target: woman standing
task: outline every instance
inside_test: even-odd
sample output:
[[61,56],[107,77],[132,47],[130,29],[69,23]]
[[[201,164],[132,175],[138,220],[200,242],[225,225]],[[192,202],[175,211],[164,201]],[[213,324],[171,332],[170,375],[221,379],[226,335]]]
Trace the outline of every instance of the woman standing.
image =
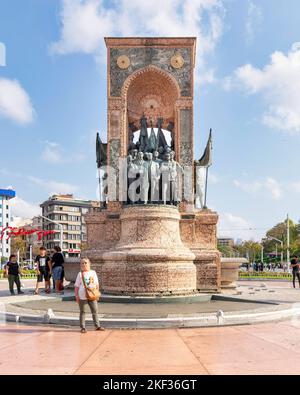
[[87,258],[83,258],[81,261],[81,271],[78,273],[75,284],[75,293],[76,301],[79,305],[80,311],[80,321],[81,333],[86,333],[85,322],[85,309],[88,304],[92,314],[94,324],[97,330],[104,331],[104,328],[100,327],[98,313],[98,300],[91,300],[91,294],[99,292],[99,283],[97,275],[95,271],[90,269],[90,260]]

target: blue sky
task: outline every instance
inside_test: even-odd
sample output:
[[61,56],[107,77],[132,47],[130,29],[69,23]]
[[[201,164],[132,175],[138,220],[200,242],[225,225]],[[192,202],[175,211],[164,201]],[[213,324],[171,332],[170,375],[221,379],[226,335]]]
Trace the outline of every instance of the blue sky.
[[300,180],[299,167],[300,129],[300,47],[299,0],[207,0],[121,1],[85,0],[0,0],[0,40],[6,47],[6,66],[0,66],[0,187],[13,186],[18,194],[13,210],[16,216],[30,217],[38,211],[38,205],[54,192],[73,192],[76,197],[96,199],[97,180],[95,166],[94,143],[96,130],[106,133],[106,61],[103,36],[197,36],[197,54],[195,96],[195,156],[199,157],[205,146],[209,128],[213,127],[213,165],[210,170],[208,205],[220,214],[219,234],[242,238],[260,238],[268,228],[283,220],[288,212],[295,222],[299,219]]

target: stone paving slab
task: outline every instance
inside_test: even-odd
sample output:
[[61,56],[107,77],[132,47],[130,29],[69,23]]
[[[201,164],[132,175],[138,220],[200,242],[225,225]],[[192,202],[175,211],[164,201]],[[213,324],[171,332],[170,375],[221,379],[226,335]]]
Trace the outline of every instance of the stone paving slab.
[[245,374],[279,374],[300,375],[300,349],[294,345],[300,343],[300,326],[290,321],[285,322],[233,327],[180,329],[134,330],[108,330],[104,332],[89,330],[87,334],[80,334],[77,329],[13,324],[0,324],[0,370],[2,375],[35,374],[64,374],[87,375],[91,374],[106,375],[110,374],[131,375],[139,374],[172,375],[182,374],[193,375],[232,374],[236,375]]

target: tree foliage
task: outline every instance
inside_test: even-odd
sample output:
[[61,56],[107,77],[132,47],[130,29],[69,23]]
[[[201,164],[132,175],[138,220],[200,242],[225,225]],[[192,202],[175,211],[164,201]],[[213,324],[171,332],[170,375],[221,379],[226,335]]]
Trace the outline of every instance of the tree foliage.
[[22,237],[18,236],[19,237],[12,237],[11,240],[11,253],[17,255],[18,250],[19,251],[20,259],[26,259],[26,245],[25,241]]
[[[262,243],[251,240],[244,240],[240,245],[226,246],[218,245],[219,250],[223,256],[239,256],[247,258],[251,262],[259,262],[261,259],[261,251],[263,245],[264,258],[264,262],[275,261],[275,257],[269,257],[269,254],[275,253],[277,249],[277,260],[279,263],[281,251],[283,253],[284,259],[286,259],[287,241],[287,219],[285,221],[278,223],[266,232],[266,237],[262,239]],[[296,223],[289,219],[290,251],[290,255],[298,255],[300,258],[300,221]],[[271,237],[278,239],[278,240],[271,239]],[[282,247],[280,242],[282,242]]]

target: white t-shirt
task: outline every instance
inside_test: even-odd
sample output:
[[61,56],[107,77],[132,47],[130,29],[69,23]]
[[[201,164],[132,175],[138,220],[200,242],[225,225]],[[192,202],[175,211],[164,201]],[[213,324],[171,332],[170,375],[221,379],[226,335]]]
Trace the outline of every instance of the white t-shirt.
[[[89,270],[91,271],[87,271],[83,272],[84,276],[85,283],[87,288],[93,289],[96,288],[99,283],[97,275],[95,271],[93,270]],[[80,300],[87,300],[86,295],[85,287],[82,280],[82,272],[79,272],[76,279],[75,286],[79,288],[78,295]]]

